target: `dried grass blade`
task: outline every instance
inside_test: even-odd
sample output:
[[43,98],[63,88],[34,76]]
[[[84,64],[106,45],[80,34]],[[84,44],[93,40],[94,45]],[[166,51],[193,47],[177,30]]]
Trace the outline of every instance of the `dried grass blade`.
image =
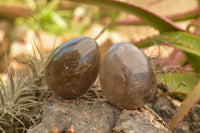
[[0,93],[1,105],[4,105],[5,103],[5,99],[3,94],[2,93],[2,92],[5,88],[3,83],[1,79],[0,80]]

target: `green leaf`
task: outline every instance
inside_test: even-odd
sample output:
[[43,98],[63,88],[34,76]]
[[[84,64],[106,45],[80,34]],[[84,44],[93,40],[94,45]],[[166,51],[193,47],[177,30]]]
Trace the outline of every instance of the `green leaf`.
[[168,19],[157,14],[149,10],[138,5],[126,2],[119,1],[115,0],[65,0],[67,1],[76,2],[80,2],[90,4],[94,4],[100,6],[104,6],[113,8],[124,11],[125,12],[130,13],[139,17],[144,21],[150,25],[157,29],[161,32],[178,31],[183,31],[182,29],[176,26],[173,22]]
[[171,91],[171,95],[179,99],[179,100],[183,100],[185,98],[186,94],[187,94],[191,91],[191,87],[192,88],[196,85],[200,78],[200,77],[195,76],[186,74],[178,73],[169,73],[165,74],[161,74],[157,75],[157,81],[166,83],[169,88],[173,90],[169,90]]
[[116,10],[109,10],[108,15],[109,13],[109,16],[113,22],[117,20],[119,17],[120,16],[120,12],[119,12]]
[[166,32],[168,33],[164,33],[158,36],[153,37],[143,41],[138,44],[137,46],[140,48],[148,47],[148,46],[160,44],[166,44],[174,47],[184,52],[188,58],[188,59],[192,65],[194,69],[197,73],[200,73],[200,39],[199,37],[189,33],[183,32]]
[[62,17],[60,17],[57,13],[53,12],[51,17],[54,22],[61,28],[65,28],[66,27],[66,23]]
[[48,3],[45,7],[46,10],[53,11],[57,9],[60,2],[60,0],[52,0],[49,2]]
[[200,38],[197,36],[193,34],[185,32],[169,32],[162,34],[165,36],[174,38],[179,40],[186,44],[186,47],[192,48],[197,50],[200,51],[200,44],[199,46],[200,42]]
[[178,126],[178,125],[189,112],[192,108],[200,99],[200,81],[199,81],[189,94],[188,94],[186,99],[185,99],[181,105],[177,110],[173,117],[172,118],[169,122],[168,124],[171,130],[172,130]]

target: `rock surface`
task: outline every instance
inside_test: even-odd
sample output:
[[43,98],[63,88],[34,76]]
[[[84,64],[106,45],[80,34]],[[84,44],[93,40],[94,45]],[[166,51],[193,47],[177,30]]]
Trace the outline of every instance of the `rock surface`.
[[127,133],[168,133],[170,132],[166,123],[150,109],[149,110],[148,106],[146,106],[136,110],[124,110],[120,115],[118,119],[117,125],[114,129],[114,130],[116,133],[120,132]]
[[43,113],[43,117],[42,122],[38,125],[28,130],[28,133],[51,133],[51,124],[53,123],[58,130],[58,133],[66,133],[69,128],[73,125],[76,133],[133,133],[171,133],[171,132],[165,122],[146,106],[141,108],[137,110],[120,110],[116,108],[107,102],[107,100],[99,100],[93,101],[85,100],[81,99],[77,101],[77,100],[52,99],[44,106]]

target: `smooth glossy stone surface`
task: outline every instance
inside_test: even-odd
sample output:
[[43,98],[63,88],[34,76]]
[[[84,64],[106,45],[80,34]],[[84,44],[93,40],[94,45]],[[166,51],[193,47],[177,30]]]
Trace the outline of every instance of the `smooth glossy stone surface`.
[[65,98],[75,98],[80,96],[87,92],[89,88],[94,82],[95,81],[99,71],[100,57],[100,53],[99,48],[97,44],[93,39],[86,37],[81,37],[69,41],[64,43],[52,52],[47,61],[44,72],[46,82],[50,89],[54,91],[56,94]]
[[100,80],[102,88],[102,90],[109,101],[111,103],[117,107],[123,109],[136,109],[143,106],[144,104],[154,96],[156,89],[156,80],[150,63],[148,59],[144,54],[143,52],[133,45],[128,43],[119,43],[114,45],[113,45],[105,56],[103,61],[101,65],[100,74]]

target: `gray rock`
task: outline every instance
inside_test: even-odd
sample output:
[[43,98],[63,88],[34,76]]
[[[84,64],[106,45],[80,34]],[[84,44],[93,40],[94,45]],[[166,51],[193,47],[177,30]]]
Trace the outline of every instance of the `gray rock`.
[[109,104],[96,101],[96,102],[91,101],[81,100],[78,101],[80,103],[76,104],[74,103],[78,102],[74,100],[57,100],[53,99],[55,100],[50,101],[44,106],[43,115],[43,119],[41,123],[39,125],[28,131],[28,133],[52,133],[51,128],[51,123],[53,123],[58,130],[59,133],[62,132],[67,132],[67,128],[68,129],[73,125],[75,128],[75,132],[78,133],[93,133],[97,132],[102,133],[108,133],[112,132],[112,128],[114,127],[116,118],[114,117],[121,112],[117,109],[113,107]]
[[69,128],[73,125],[76,133],[113,133],[111,132],[120,133],[136,133],[134,132],[141,133],[171,133],[168,127],[163,121],[163,120],[147,107],[144,107],[137,110],[120,110],[111,105],[105,100],[100,100],[92,101],[80,99],[81,100],[65,100],[51,99],[43,108],[43,117],[42,122],[38,125],[28,130],[28,133],[52,133],[51,128],[51,124],[54,124],[57,129],[58,129],[58,133],[66,133]]
[[150,109],[146,106],[136,110],[123,110],[118,119],[117,125],[114,129],[114,132],[117,133],[154,133],[169,133],[171,132],[166,123],[157,115]]

